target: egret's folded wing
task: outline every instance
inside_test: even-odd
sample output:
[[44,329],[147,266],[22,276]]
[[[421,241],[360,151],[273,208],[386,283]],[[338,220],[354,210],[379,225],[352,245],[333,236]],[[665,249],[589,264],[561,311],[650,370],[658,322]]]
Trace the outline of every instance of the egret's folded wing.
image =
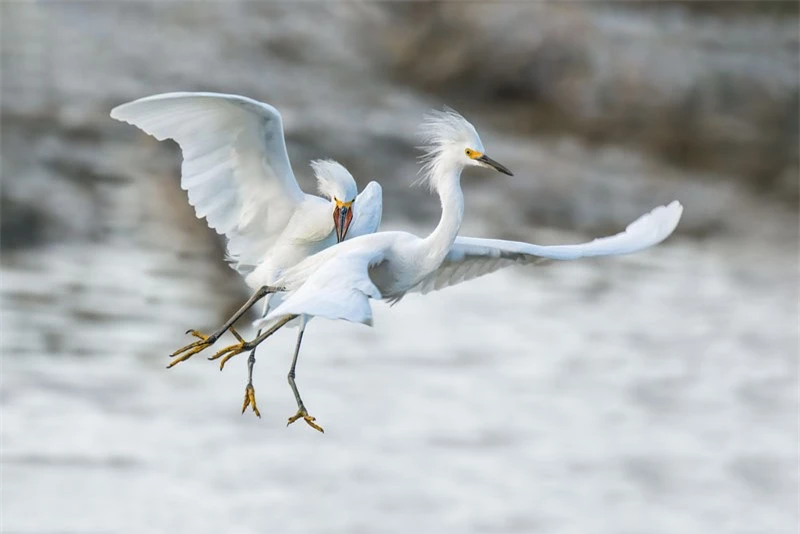
[[683,208],[679,202],[675,201],[666,206],[660,206],[631,223],[625,231],[609,237],[599,238],[587,243],[571,245],[543,246],[521,242],[463,237],[458,237],[440,267],[411,290],[423,293],[441,289],[484,275],[514,264],[538,263],[547,260],[572,260],[584,257],[628,254],[642,250],[661,242],[673,232],[681,216]]
[[372,180],[356,198],[353,209],[353,219],[348,232],[348,237],[355,237],[368,234],[375,233],[379,228],[382,216],[382,187],[376,182]]
[[263,258],[289,220],[296,207],[304,198],[292,172],[285,145],[281,115],[272,106],[241,96],[210,93],[167,93],[148,97],[118,106],[111,111],[111,117],[136,126],[159,140],[173,139],[180,145],[183,155],[181,185],[188,193],[189,200],[199,218],[205,217],[210,227],[227,236],[229,257],[244,269]]
[[369,277],[369,268],[383,261],[383,250],[377,249],[351,251],[345,254],[338,254],[333,251],[341,244],[316,254],[320,261],[314,256],[307,258],[293,270],[288,271],[287,277],[278,284],[288,283],[291,287],[293,275],[305,272],[309,266],[313,273],[259,323],[264,324],[284,316],[303,314],[331,319],[372,324],[372,312],[369,299],[381,299],[381,294]]

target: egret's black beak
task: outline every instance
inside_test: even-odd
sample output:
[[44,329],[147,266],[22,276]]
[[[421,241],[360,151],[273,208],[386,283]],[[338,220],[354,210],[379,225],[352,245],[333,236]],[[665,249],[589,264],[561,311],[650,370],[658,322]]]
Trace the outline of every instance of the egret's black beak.
[[513,176],[513,174],[508,168],[484,154],[477,158],[475,160],[485,164],[491,167],[500,172],[509,176]]
[[334,222],[337,239],[337,242],[342,242],[346,236],[353,217],[352,210],[352,202],[346,203],[342,203],[337,201],[337,205],[333,213]]

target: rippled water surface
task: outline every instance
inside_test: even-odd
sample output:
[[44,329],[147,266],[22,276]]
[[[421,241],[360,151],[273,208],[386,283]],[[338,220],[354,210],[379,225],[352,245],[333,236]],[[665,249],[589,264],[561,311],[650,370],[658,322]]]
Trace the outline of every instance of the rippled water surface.
[[[95,281],[122,275],[126,279],[90,296],[82,280],[65,278],[49,289],[73,295],[29,322],[24,309],[37,305],[35,295],[22,298],[9,289],[30,275],[25,255],[3,273],[5,302],[20,300],[14,312],[4,305],[4,354],[3,369],[4,525],[8,532],[276,531],[281,532],[407,532],[410,528],[430,532],[781,532],[795,520],[797,375],[795,366],[796,292],[783,291],[778,277],[791,271],[737,272],[722,256],[689,244],[672,243],[633,258],[555,265],[532,272],[507,272],[437,294],[409,298],[392,309],[378,304],[374,329],[319,320],[310,324],[299,369],[299,385],[309,408],[327,430],[323,436],[299,423],[286,429],[283,422],[295,410],[286,379],[293,332],[283,333],[264,346],[256,368],[256,386],[263,419],[238,414],[246,373],[245,359],[233,360],[221,374],[215,364],[198,358],[166,371],[166,354],[185,340],[178,334],[187,326],[213,325],[203,293],[215,291],[213,277],[199,277],[184,295],[169,289],[172,274],[151,275],[169,255],[145,257],[125,251],[52,251],[59,273],[83,270],[88,257]],[[91,320],[94,299],[106,299],[118,313]]]

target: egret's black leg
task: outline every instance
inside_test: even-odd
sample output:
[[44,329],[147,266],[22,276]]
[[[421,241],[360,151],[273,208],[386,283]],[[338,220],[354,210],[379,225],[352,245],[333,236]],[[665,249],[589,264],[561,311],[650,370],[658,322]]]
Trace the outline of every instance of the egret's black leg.
[[261,286],[232,317],[228,319],[222,327],[210,335],[207,336],[195,330],[186,331],[200,340],[189,344],[172,353],[170,357],[176,358],[166,367],[170,368],[181,362],[186,360],[210,346],[226,332],[230,329],[235,322],[254,305],[266,295],[280,291],[282,288],[266,286]]
[[[248,367],[248,382],[246,387],[242,409],[242,415],[250,404],[254,413],[260,418],[260,413],[257,407],[253,382],[253,370],[256,360],[255,355],[257,347],[252,349],[252,350],[247,361]],[[269,313],[269,301],[265,301],[261,316],[262,319]],[[259,329],[256,336],[257,337],[261,335],[262,331],[263,330]]]
[[[260,417],[260,413],[257,407],[255,396],[255,391],[252,382],[253,368],[255,364],[255,355],[257,348],[254,348],[250,353],[247,363],[248,363],[248,381],[245,392],[244,400],[242,408],[242,415],[248,406],[252,406],[252,409],[256,416]],[[259,330],[257,336],[261,334],[261,330]]]
[[296,370],[296,366],[304,332],[304,327],[301,327],[297,338],[296,345],[291,366],[288,375],[288,381],[295,397],[298,409],[304,411],[305,409],[295,382]]
[[297,413],[288,419],[287,426],[301,418],[311,427],[319,431],[324,433],[323,428],[315,423],[315,417],[308,414],[295,383],[295,372],[300,348],[305,328],[305,321],[303,319],[298,336],[291,366],[288,375],[288,381],[295,397],[298,408]]
[[226,347],[222,349],[209,358],[209,360],[215,360],[221,357],[220,370],[222,370],[227,361],[234,356],[250,350],[255,349],[258,345],[277,331],[290,321],[298,317],[298,315],[288,315],[280,319],[264,332],[251,341],[247,342],[241,337],[235,329],[231,327],[230,331],[239,342],[235,344]]
[[[252,384],[252,379],[253,369],[255,362],[255,353],[258,348],[254,348],[251,352],[248,361],[248,384]],[[257,335],[260,335],[261,331],[259,329]]]

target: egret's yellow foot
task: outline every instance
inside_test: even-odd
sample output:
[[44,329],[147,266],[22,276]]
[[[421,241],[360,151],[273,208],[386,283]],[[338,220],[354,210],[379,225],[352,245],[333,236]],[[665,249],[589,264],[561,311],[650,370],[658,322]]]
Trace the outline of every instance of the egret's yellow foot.
[[217,352],[212,356],[207,359],[214,360],[221,358],[220,365],[220,370],[223,370],[225,364],[233,357],[253,348],[243,339],[233,327],[231,327],[230,331],[238,341],[238,343],[225,347]]
[[242,413],[243,415],[248,406],[251,406],[253,411],[257,417],[261,417],[258,409],[256,403],[255,393],[253,385],[249,383],[246,387],[242,409]]
[[170,354],[170,357],[175,358],[166,368],[170,368],[186,360],[210,346],[216,341],[216,337],[206,335],[196,330],[191,329],[185,332],[199,339],[199,340],[185,346]]
[[315,423],[316,419],[312,416],[310,416],[304,408],[299,408],[296,414],[288,419],[287,426],[302,418],[308,425],[322,433],[324,433],[324,429],[322,427]]

